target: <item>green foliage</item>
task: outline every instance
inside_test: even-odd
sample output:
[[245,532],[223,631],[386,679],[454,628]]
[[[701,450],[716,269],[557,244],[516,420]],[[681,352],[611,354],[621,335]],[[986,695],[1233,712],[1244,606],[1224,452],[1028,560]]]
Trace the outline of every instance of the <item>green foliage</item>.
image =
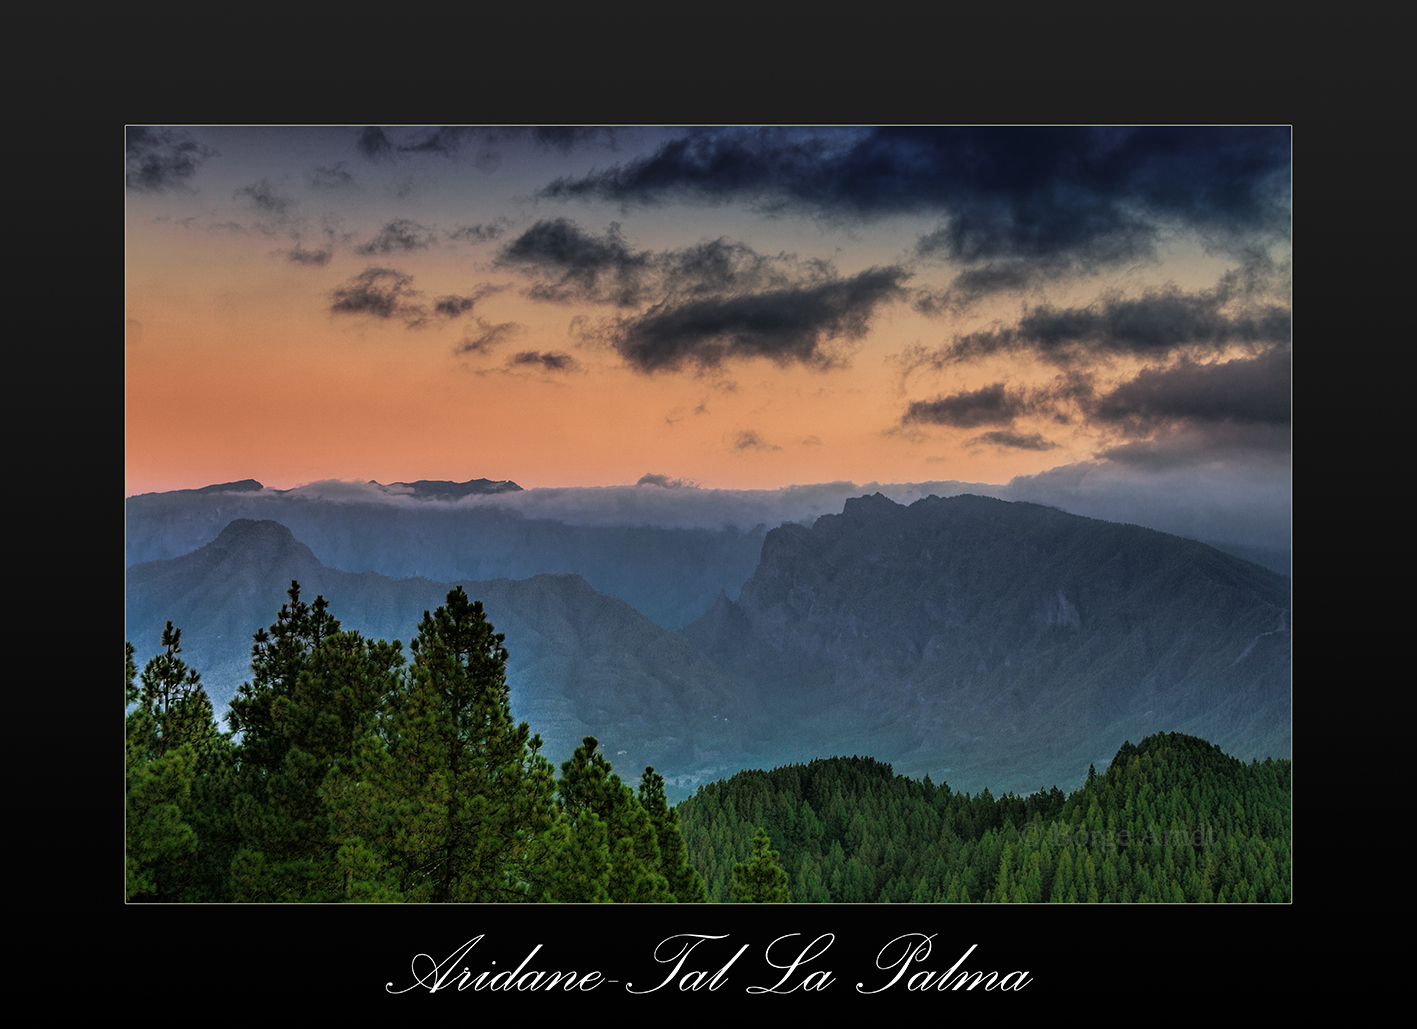
[[647,768],[639,797],[621,782],[590,737],[565,766],[560,784],[527,724],[513,722],[505,673],[508,652],[478,603],[457,587],[437,611],[423,615],[406,664],[399,642],[372,641],[341,629],[322,596],[306,605],[294,581],[273,625],[253,635],[252,679],[240,688],[229,715],[239,743],[217,731],[198,676],[178,659],[180,633],[169,625],[162,641],[165,649],[138,677],[131,643],[125,653],[128,833],[126,887],[130,899],[282,901],[663,901],[704,899],[702,878],[691,868],[675,814],[665,803],[663,780]]
[[157,655],[139,673],[132,644],[125,645],[126,896],[131,900],[700,902],[738,900],[753,902],[1284,902],[1290,900],[1290,761],[1238,762],[1202,739],[1171,733],[1123,744],[1111,764],[1069,797],[1056,788],[1026,797],[955,793],[947,784],[909,780],[869,757],[838,758],[745,773],[705,787],[675,810],[667,806],[663,778],[647,767],[635,793],[615,772],[590,736],[556,776],[536,736],[511,717],[504,639],[460,587],[421,621],[406,663],[400,645],[343,631],[322,597],[307,606],[294,582],[274,624],[254,634],[251,675],[231,705],[237,740],[219,731],[199,675],[181,660],[181,632],[168,623]]
[[181,631],[168,622],[160,639],[164,652],[147,662],[139,679],[134,659],[135,647],[125,642],[125,767],[126,897],[131,900],[168,901],[222,899],[222,871],[212,867],[222,836],[212,800],[227,780],[229,745],[215,724],[210,703],[196,671],[189,669],[179,656]]
[[551,844],[543,839],[556,821],[551,766],[540,754],[540,737],[532,738],[527,723],[513,723],[505,674],[507,656],[503,635],[494,632],[480,602],[472,602],[460,586],[449,593],[445,605],[425,615],[410,649],[414,656],[409,674],[385,707],[381,730],[385,753],[363,756],[358,777],[392,831],[387,853],[399,894],[409,901],[511,901],[527,899],[540,872],[540,855]]
[[753,839],[753,855],[749,862],[735,866],[733,873],[733,899],[738,902],[757,903],[785,903],[791,901],[788,874],[779,865],[777,852],[771,850],[769,837],[765,829],[758,826]]
[[838,758],[741,774],[704,787],[677,808],[692,863],[703,873],[710,899],[729,900],[736,879],[735,866],[749,858],[754,827],[764,825],[779,843],[794,902],[936,902],[1208,901],[1233,900],[1287,901],[1290,897],[1289,824],[1290,761],[1242,764],[1201,739],[1168,733],[1124,746],[1103,774],[1092,768],[1087,784],[1069,797],[1056,788],[1026,797],[958,794],[943,785],[893,775],[890,766],[865,758]]
[[609,762],[598,751],[598,740],[588,736],[563,767],[558,787],[561,808],[567,818],[573,838],[580,835],[583,852],[606,848],[609,867],[605,888],[607,899],[617,902],[664,902],[676,899],[661,868],[661,853],[654,824],[644,806],[613,771]]
[[352,763],[384,697],[394,689],[403,660],[400,645],[366,640],[356,633],[343,632],[322,596],[308,605],[300,599],[299,583],[293,582],[274,625],[253,635],[252,680],[242,685],[231,705],[230,723],[241,735],[236,813],[242,845],[232,864],[234,898],[246,901],[334,900],[344,896],[347,885],[336,858],[346,840],[333,820],[324,792],[339,762]]
[[688,862],[688,852],[679,827],[677,812],[666,803],[664,778],[647,766],[639,788],[639,802],[647,814],[653,827],[660,856],[660,871],[667,880],[670,891],[679,903],[702,903],[708,899],[702,876]]

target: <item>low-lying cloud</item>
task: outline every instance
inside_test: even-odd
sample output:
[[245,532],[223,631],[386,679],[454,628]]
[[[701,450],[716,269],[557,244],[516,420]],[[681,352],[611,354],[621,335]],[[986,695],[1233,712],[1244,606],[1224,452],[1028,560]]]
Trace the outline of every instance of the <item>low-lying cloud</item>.
[[898,503],[907,505],[931,495],[944,497],[971,494],[1044,504],[1085,516],[1132,523],[1204,540],[1283,549],[1289,546],[1290,481],[1288,459],[1282,454],[1258,459],[1252,451],[1238,451],[1223,459],[1196,451],[1189,461],[1148,464],[1098,460],[1066,465],[1001,484],[940,480],[909,483],[857,483],[842,481],[788,486],[771,490],[726,490],[700,487],[681,479],[652,480],[665,473],[651,473],[636,484],[599,487],[538,488],[445,501],[419,499],[370,482],[318,481],[288,491],[264,490],[261,494],[272,507],[269,516],[278,520],[282,498],[336,502],[489,509],[586,526],[645,525],[691,529],[750,529],[759,524],[772,528],[789,521],[808,525],[824,514],[840,514],[847,499],[879,492]]

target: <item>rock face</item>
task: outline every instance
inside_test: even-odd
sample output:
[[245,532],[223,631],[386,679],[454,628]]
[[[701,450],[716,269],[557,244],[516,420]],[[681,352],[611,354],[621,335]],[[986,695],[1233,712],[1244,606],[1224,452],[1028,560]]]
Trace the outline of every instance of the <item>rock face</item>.
[[911,770],[919,763],[939,779],[939,763],[995,769],[989,785],[996,790],[1011,768],[1054,767],[1057,752],[1106,762],[1106,749],[1161,729],[1192,732],[1246,757],[1289,754],[1289,686],[1288,579],[1195,542],[1149,530],[1073,516],[1053,509],[970,496],[924,499],[906,508],[879,495],[848,501],[842,515],[821,517],[810,530],[790,524],[767,534],[759,567],[733,605],[725,598],[683,634],[708,654],[740,675],[770,678],[788,713],[847,740],[879,738],[869,752]]

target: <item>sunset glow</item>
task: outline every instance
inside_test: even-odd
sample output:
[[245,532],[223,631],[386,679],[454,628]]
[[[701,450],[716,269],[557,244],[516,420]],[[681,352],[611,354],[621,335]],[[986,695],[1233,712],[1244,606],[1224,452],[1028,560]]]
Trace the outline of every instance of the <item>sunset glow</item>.
[[999,482],[1066,469],[1155,489],[1159,476],[1180,474],[1289,490],[1289,134],[1288,129],[464,129],[457,128],[129,128],[127,229],[126,488],[128,495],[251,478],[281,489],[321,480],[512,479],[524,487],[633,485],[648,473],[716,489],[771,489],[804,482]]

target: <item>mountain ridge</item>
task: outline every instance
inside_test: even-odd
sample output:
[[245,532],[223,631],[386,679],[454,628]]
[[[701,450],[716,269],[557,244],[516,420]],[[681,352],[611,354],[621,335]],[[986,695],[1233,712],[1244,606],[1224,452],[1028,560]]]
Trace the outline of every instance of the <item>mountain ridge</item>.
[[[1030,791],[1056,784],[1091,762],[1106,761],[1117,740],[1173,730],[1207,737],[1242,757],[1289,756],[1289,580],[1184,537],[983,497],[926,498],[906,507],[879,495],[852,500],[810,527],[789,523],[764,535],[756,568],[734,599],[722,588],[697,618],[673,633],[574,574],[545,574],[523,579],[455,580],[484,604],[512,654],[508,672],[517,713],[558,748],[595,734],[629,768],[652,763],[679,790],[743,767],[845,753],[870,753],[912,775],[930,774],[969,789]],[[207,545],[179,558],[136,565],[129,572],[129,633],[142,652],[167,618],[182,626],[191,662],[209,683],[239,681],[252,630],[271,621],[293,577],[309,596],[322,592],[346,627],[390,639],[409,637],[422,610],[438,605],[453,582],[332,570],[280,523],[235,518]]]
[[[482,601],[495,628],[508,636],[508,678],[516,717],[530,722],[556,760],[568,757],[585,735],[597,735],[631,770],[649,765],[676,768],[695,781],[716,771],[720,757],[732,763],[753,751],[743,738],[767,732],[748,691],[729,681],[686,641],[657,625],[622,600],[593,589],[582,577],[571,573],[444,583],[421,577],[392,578],[373,572],[353,573],[327,567],[282,524],[267,520],[235,519],[209,544],[180,557],[130,567],[127,588],[128,637],[144,653],[155,644],[167,619],[183,629],[184,659],[202,673],[219,715],[245,678],[252,632],[271,623],[294,578],[306,600],[323,594],[342,627],[371,637],[409,641],[423,612],[439,606],[455,585]],[[733,728],[713,716],[732,710]]]
[[1194,733],[1254,756],[1287,756],[1289,749],[1288,579],[1184,537],[1067,514],[1052,508],[969,496],[921,499],[907,508],[879,495],[848,502],[841,515],[820,517],[811,529],[790,524],[768,533],[758,569],[734,602],[724,597],[680,633],[723,666],[744,677],[759,669],[776,682],[782,712],[820,721],[833,706],[894,727],[893,761],[919,775],[934,753],[1018,750],[1044,757],[1059,750],[1105,745],[1099,729],[1124,720],[1122,735],[1140,736],[1150,724]]

